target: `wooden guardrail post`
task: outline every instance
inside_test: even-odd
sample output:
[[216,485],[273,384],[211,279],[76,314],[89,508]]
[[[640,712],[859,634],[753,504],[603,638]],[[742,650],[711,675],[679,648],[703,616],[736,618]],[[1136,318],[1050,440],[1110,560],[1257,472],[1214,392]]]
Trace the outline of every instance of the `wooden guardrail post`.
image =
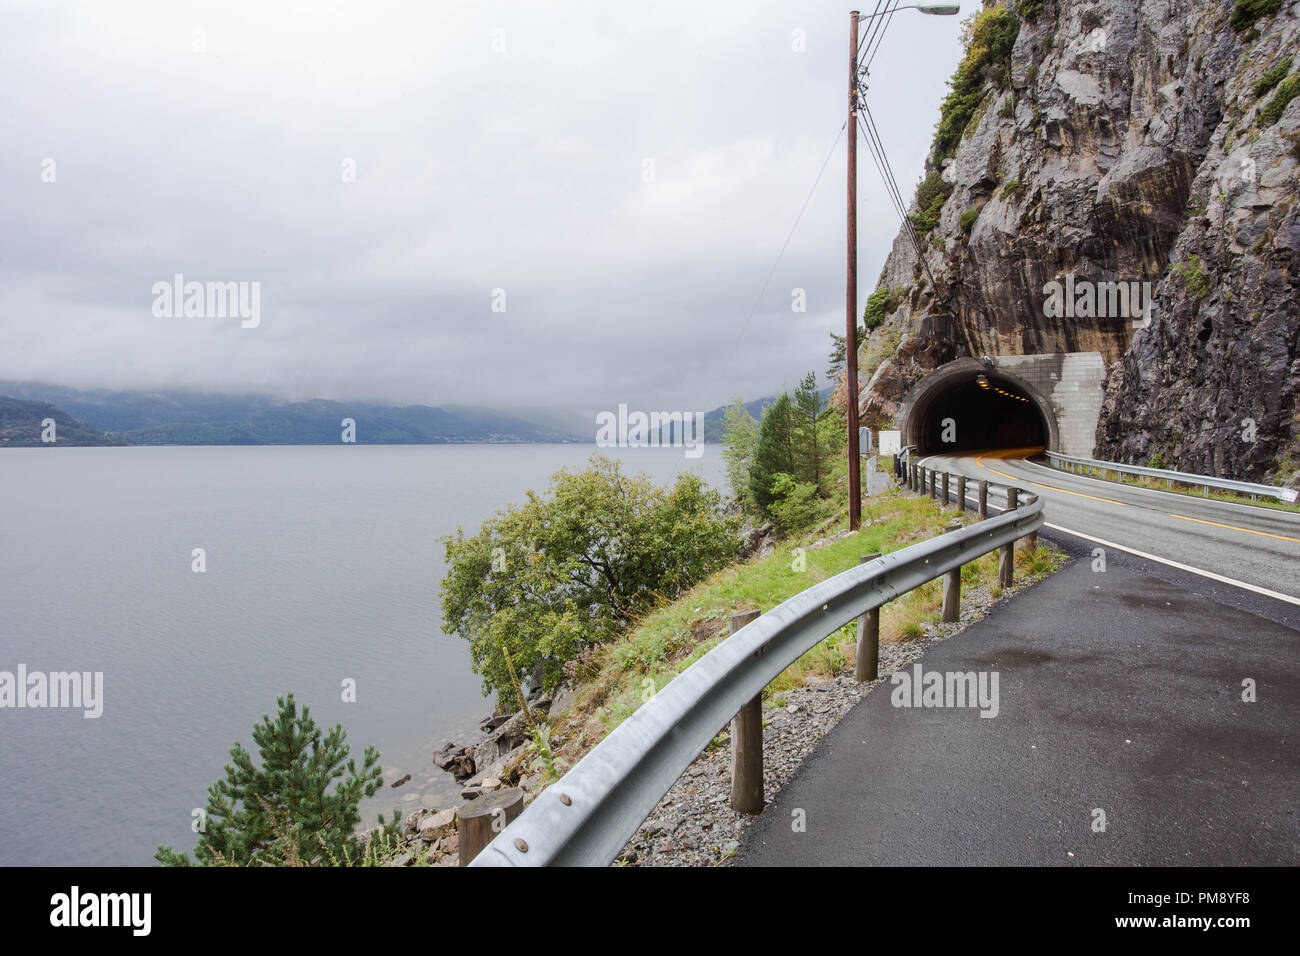
[[[1014,541],[1001,546],[999,550],[999,559],[998,576],[999,582],[1004,588],[1012,586],[1014,575]],[[1007,511],[1014,511],[1018,506],[1019,488],[1009,487],[1007,491]]]
[[[731,734],[732,773],[731,806],[735,811],[747,813],[759,813],[764,807],[763,778],[762,700],[761,693],[741,708],[732,721]],[[731,615],[730,630],[733,634],[758,617],[761,613],[756,610]]]
[[987,516],[987,504],[988,480],[980,480],[977,487],[978,497],[978,516],[979,520],[984,520]]
[[[1031,554],[1036,551],[1038,542],[1038,533],[1036,529],[1025,536],[1025,550]],[[1032,504],[1038,500],[1038,496],[1032,495],[1026,499],[1026,504]]]
[[966,490],[967,478],[963,475],[959,475],[957,482],[957,502],[958,510],[964,512],[966,505]]
[[949,501],[949,474],[945,470],[942,475],[942,502],[945,509]]
[[[875,680],[878,676],[879,642],[879,625],[880,607],[874,607],[860,615],[857,622],[857,648],[855,672],[855,679],[860,682]],[[873,553],[860,557],[859,564],[865,563],[880,557],[880,553]]]
[[960,610],[961,575],[962,567],[958,566],[946,572],[945,577],[942,606],[942,622],[950,623],[958,621]]
[[459,866],[466,866],[512,821],[521,814],[524,808],[524,790],[515,787],[484,794],[477,799],[459,808],[456,813]]

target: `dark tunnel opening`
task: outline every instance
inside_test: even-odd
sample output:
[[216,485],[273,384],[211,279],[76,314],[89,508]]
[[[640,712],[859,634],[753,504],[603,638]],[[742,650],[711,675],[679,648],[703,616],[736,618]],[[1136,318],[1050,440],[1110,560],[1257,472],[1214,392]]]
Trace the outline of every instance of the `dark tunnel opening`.
[[957,384],[934,397],[926,410],[922,428],[923,452],[933,454],[947,452],[1015,448],[1047,447],[1048,427],[1034,400],[1010,383],[981,375],[976,379]]

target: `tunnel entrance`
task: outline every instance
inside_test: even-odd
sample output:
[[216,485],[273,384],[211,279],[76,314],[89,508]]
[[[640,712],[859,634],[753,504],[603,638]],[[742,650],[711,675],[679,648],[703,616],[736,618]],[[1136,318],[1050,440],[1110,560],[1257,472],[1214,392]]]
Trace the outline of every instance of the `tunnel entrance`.
[[942,367],[918,383],[900,411],[905,444],[916,446],[918,454],[928,454],[1008,448],[1057,447],[1056,422],[1050,405],[1033,388],[1013,375],[975,359],[962,359]]

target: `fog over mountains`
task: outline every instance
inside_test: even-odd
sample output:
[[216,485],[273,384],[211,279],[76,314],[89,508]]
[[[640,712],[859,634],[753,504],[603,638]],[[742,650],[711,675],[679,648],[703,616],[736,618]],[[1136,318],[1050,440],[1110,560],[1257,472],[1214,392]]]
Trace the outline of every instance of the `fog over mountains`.
[[[29,438],[38,434],[40,419],[49,416],[59,421],[59,444],[220,445],[280,444],[334,444],[340,442],[345,418],[354,421],[357,444],[427,444],[503,442],[543,443],[595,442],[596,430],[595,414],[555,408],[491,408],[479,406],[387,406],[373,403],[320,400],[281,402],[268,396],[172,391],[83,390],[45,383],[0,381],[0,396],[11,400],[0,406],[4,419]],[[705,414],[705,441],[716,444],[723,438],[723,406]],[[770,396],[746,402],[746,408],[757,420],[774,398]]]
[[557,442],[592,441],[594,433],[590,420],[577,413],[551,409],[500,411],[483,407],[414,405],[393,407],[367,403],[318,400],[286,403],[262,395],[232,395],[171,391],[149,392],[99,390],[89,391],[31,382],[0,382],[0,395],[53,406],[93,428],[135,444],[229,445],[266,444],[338,444],[344,419],[353,419],[357,444],[429,444],[463,442]]

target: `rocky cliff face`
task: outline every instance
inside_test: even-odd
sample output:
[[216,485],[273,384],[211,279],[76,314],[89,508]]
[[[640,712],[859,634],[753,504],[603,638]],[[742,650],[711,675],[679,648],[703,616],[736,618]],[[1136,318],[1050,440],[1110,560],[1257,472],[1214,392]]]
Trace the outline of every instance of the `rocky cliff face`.
[[957,142],[942,144],[947,103],[930,169],[932,192],[948,193],[930,231],[921,205],[916,205],[920,255],[906,229],[899,233],[879,280],[887,316],[862,346],[861,410],[868,424],[888,422],[908,388],[931,369],[960,356],[1099,351],[1109,366],[1106,397],[1097,435],[1097,456],[1258,480],[1292,478],[1300,461],[1300,222],[1297,211],[1300,111],[1300,69],[1300,2],[1285,0],[1116,0],[986,0],[982,17],[1019,20],[1009,57],[982,64],[976,105]]

